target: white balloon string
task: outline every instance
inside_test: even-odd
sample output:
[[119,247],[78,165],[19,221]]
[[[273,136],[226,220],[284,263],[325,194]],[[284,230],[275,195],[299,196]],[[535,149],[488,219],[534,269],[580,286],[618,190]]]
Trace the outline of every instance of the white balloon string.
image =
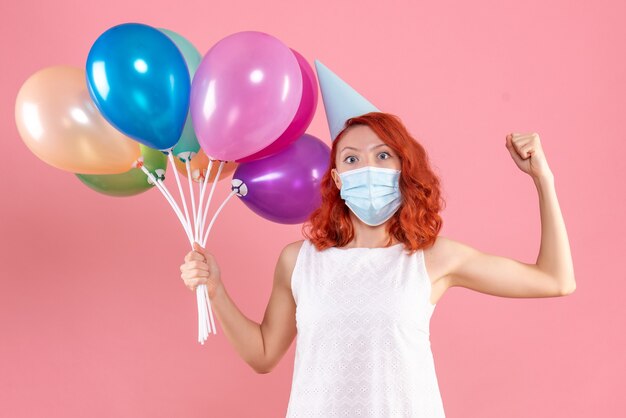
[[[202,246],[206,248],[206,242],[208,238],[211,229],[219,214],[225,205],[231,197],[237,194],[237,191],[231,191],[231,193],[227,196],[213,216],[205,235],[203,239]],[[214,321],[213,314],[211,306],[211,302],[205,285],[205,299],[208,307],[208,311],[211,323],[211,325],[214,334],[217,334],[217,329]]]
[[[198,182],[197,183],[197,194],[201,194],[202,187],[202,183]],[[206,296],[205,297],[204,292],[202,292],[201,297],[202,301],[204,301]],[[206,312],[204,316],[205,320],[205,324],[206,322],[208,324],[209,319],[206,316]],[[206,285],[200,285],[199,288],[204,289],[206,289]],[[197,241],[200,245],[200,240],[201,239],[197,238]],[[212,313],[209,309],[209,315],[212,315]],[[209,308],[210,310],[210,306],[209,304]],[[200,310],[199,313],[200,315]],[[208,332],[207,335],[208,337]]]
[[182,225],[189,240],[191,245],[193,246],[193,241],[190,232],[179,209],[175,203],[170,200],[168,196],[162,188],[160,183],[156,179],[152,173],[143,165],[140,168],[150,179],[155,186],[162,194],[171,206],[178,218]]
[[206,304],[204,300],[204,294],[199,285],[196,289],[196,292],[200,302],[200,315],[203,319],[201,323],[200,333],[201,337],[202,343],[206,340],[207,336],[206,330],[208,322],[208,317],[206,309]]
[[[225,163],[224,161],[220,161],[220,164],[213,182],[209,196],[207,200],[206,206],[204,210],[204,214],[201,224],[200,222],[201,239],[202,237],[202,231],[204,230],[204,226],[206,222],[206,219],[214,191],[218,182],[220,175]],[[206,237],[203,241],[204,242],[206,241]],[[206,177],[209,178],[209,176]]]
[[[197,184],[197,195],[199,196],[203,193],[201,193],[204,182],[203,181],[203,177],[201,176],[196,184]],[[197,215],[195,219],[196,224],[199,228],[198,222],[198,219],[200,215],[199,213],[200,209],[200,202],[198,201],[196,207],[197,205]],[[199,230],[197,227],[196,231],[199,237]],[[198,236],[197,238],[197,242],[200,243],[200,240]]]
[[187,159],[185,164],[186,166],[190,198],[191,196],[191,203],[193,215],[194,225],[194,233],[195,241],[197,241],[198,232],[197,218],[194,193],[192,185],[192,175],[190,163],[189,159]]
[[[215,327],[208,297],[208,293],[206,289],[206,285],[201,285],[196,288],[198,315],[198,341],[203,345],[210,332],[210,328],[209,320]],[[189,240],[190,244],[193,250],[193,243],[191,225],[188,216],[188,209],[187,212],[187,219],[184,218],[180,208],[167,188],[161,180],[157,180],[153,174],[143,165],[139,168],[146,174],[168,202],[174,211],[182,225]],[[190,193],[193,205],[194,198],[193,189],[190,182]],[[182,189],[179,181],[177,181],[180,192]],[[189,179],[191,179],[190,171],[188,169]],[[184,195],[180,193],[184,203]],[[189,166],[188,161],[185,165]],[[195,204],[193,208],[195,211]],[[199,235],[197,241],[199,241]]]
[[201,172],[200,178],[202,179],[202,186],[199,200],[198,205],[198,218],[195,220],[198,224],[198,237],[197,237],[199,244],[202,236],[202,227],[201,223],[204,198],[206,187],[212,168],[213,164],[213,160],[209,158],[209,162],[207,168],[206,174],[203,176]]
[[233,196],[237,194],[238,193],[234,190],[229,193],[229,194],[224,200],[214,215],[208,227],[204,237],[203,240],[203,247],[205,246],[211,229],[217,217],[223,208],[226,204]]
[[198,318],[198,342],[202,343],[202,331],[201,333],[202,327],[202,315],[200,315],[201,309],[201,303],[200,294],[197,290],[196,292],[197,308],[199,313]]
[[210,314],[208,305],[206,299],[206,292],[205,290],[207,286],[203,284],[200,287],[201,298],[203,306],[203,311],[205,315],[205,326],[204,330],[205,340],[211,332],[211,329],[209,319]]
[[206,325],[205,332],[206,330],[206,337],[208,337],[211,332],[212,332],[209,317],[213,317],[210,311],[210,306],[206,297],[207,291],[204,289],[206,289],[206,285],[201,289],[202,295],[202,299],[204,303],[204,307],[207,314]]
[[[212,198],[220,175],[223,169],[225,162],[221,161],[215,177],[214,176],[212,187],[209,196],[202,212],[199,211],[199,216],[202,220],[199,225],[201,236],[202,233]],[[209,315],[214,335],[217,333],[212,310],[211,303],[206,286],[204,286],[205,290],[204,297]],[[204,181],[202,192],[204,192],[206,185],[210,179],[210,177],[213,160],[211,159],[208,168]],[[221,210],[226,202],[230,197],[230,195],[221,206],[213,217],[210,227],[211,227],[217,215]],[[202,240],[202,245],[205,249],[208,235],[208,230],[206,235]],[[202,200],[198,206],[202,206]]]
[[[199,197],[197,214],[195,218],[195,225],[196,241],[201,244],[202,228],[200,221],[202,218],[202,210],[205,192],[206,192],[206,186],[214,163],[212,159],[210,159],[206,169],[206,173],[199,172],[201,181],[198,184]],[[211,332],[211,326],[209,322],[210,319],[213,329],[214,334],[215,332],[215,328],[211,306],[206,285],[201,285],[197,288],[199,289],[201,302],[204,309],[200,312],[205,320],[206,327],[202,329],[205,340]]]
[[198,198],[196,214],[195,223],[195,241],[201,244],[200,235],[200,225],[199,225],[201,214],[202,206],[203,192],[202,192],[205,179],[201,174],[199,180],[199,188],[198,190],[199,194]]
[[[162,187],[162,189],[173,205],[177,208],[177,212],[180,216],[181,221],[184,225],[189,237],[192,238],[192,233],[190,224],[186,222],[181,210],[177,203],[169,191],[167,187],[164,183],[163,180],[157,179],[157,183]],[[193,246],[193,239],[191,245]]]
[[[204,299],[204,292],[202,292],[202,289],[196,288],[196,295],[199,300],[198,312],[199,324],[198,334],[200,343],[204,344],[208,335],[207,331],[208,321],[209,321],[206,302]],[[172,202],[175,200],[163,182],[159,180],[156,181],[162,185],[163,189]],[[191,235],[191,225],[189,225],[188,234]],[[182,212],[180,216],[182,221]],[[191,245],[193,249],[193,241]],[[180,214],[180,208],[179,211]]]
[[168,156],[169,160],[176,179],[176,181],[181,199],[184,209],[186,222],[191,230],[191,223],[184,193],[181,184],[179,174],[174,161],[173,153],[169,149]]

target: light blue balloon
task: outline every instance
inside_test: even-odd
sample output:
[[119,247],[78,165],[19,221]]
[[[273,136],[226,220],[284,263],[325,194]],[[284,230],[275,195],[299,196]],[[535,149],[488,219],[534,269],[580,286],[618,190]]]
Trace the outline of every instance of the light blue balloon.
[[[191,81],[196,71],[202,60],[202,55],[188,40],[176,32],[162,28],[158,28],[174,42],[182,54],[186,62]],[[195,154],[199,152],[200,148],[192,123],[191,114],[189,111],[186,120],[180,139],[173,149],[172,153],[183,161],[191,157],[191,153]]]
[[182,133],[188,113],[191,81],[184,57],[174,42],[162,32],[148,25],[136,23],[127,23],[112,27],[103,33],[92,46],[87,58],[86,69],[88,89],[93,100],[104,117],[121,132],[143,144],[161,151],[169,150],[177,143]]

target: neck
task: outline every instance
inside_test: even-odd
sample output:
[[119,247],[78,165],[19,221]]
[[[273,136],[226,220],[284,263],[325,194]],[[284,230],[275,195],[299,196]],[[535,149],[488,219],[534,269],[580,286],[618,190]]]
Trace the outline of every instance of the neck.
[[[386,246],[390,237],[386,229],[387,227],[388,221],[378,226],[371,226],[364,223],[351,212],[350,215],[354,230],[354,239],[344,247],[362,247],[369,248],[382,247]],[[397,241],[393,238],[391,245],[395,244]]]

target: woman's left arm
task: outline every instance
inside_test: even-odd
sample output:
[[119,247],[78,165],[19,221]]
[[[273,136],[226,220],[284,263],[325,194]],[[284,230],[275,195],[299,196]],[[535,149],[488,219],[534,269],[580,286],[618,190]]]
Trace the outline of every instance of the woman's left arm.
[[442,243],[446,259],[451,260],[448,269],[449,286],[461,286],[484,293],[507,297],[539,297],[562,296],[573,293],[576,288],[572,258],[566,228],[557,198],[553,173],[549,168],[541,145],[539,136],[535,133],[513,133],[506,136],[506,146],[518,167],[532,177],[538,192],[541,222],[541,242],[536,264],[523,263],[513,259],[484,253],[454,240],[444,239]]

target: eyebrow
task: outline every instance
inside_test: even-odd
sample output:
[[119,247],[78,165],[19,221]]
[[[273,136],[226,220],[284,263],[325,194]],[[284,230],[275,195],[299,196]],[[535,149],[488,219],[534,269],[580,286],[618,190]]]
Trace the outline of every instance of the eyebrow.
[[[353,147],[347,146],[341,150],[342,154],[345,150],[351,149],[356,151],[360,151],[358,149]],[[384,143],[377,145],[371,148],[374,149],[384,146],[389,146],[385,143]]]

